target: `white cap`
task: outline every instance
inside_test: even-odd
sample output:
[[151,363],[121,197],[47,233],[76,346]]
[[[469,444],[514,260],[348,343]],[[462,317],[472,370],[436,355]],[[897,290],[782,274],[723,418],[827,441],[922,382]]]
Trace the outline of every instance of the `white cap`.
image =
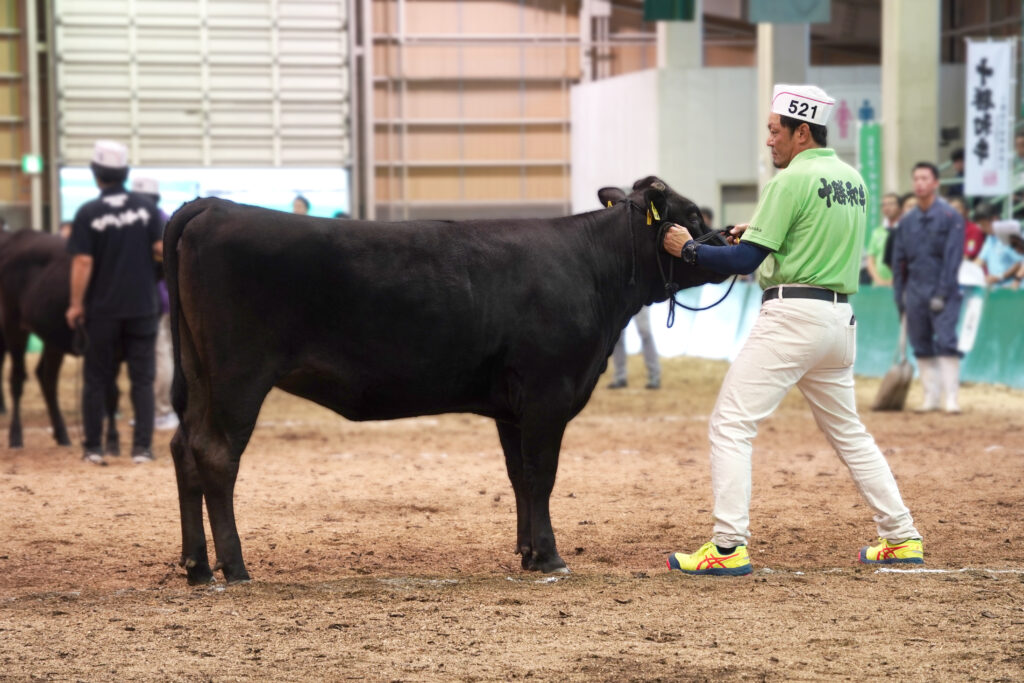
[[157,195],[159,194],[159,183],[156,179],[148,177],[132,177],[131,190],[139,193]]
[[126,147],[120,143],[108,140],[100,140],[95,143],[92,158],[92,162],[98,165],[114,169],[126,168],[128,165],[128,151]]
[[819,87],[812,85],[801,85],[775,84],[771,104],[771,112],[815,124],[826,125],[836,101],[829,96]]

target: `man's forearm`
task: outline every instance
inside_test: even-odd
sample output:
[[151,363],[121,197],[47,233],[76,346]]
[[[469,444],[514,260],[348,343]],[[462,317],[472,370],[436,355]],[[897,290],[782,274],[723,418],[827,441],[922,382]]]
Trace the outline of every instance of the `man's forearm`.
[[93,261],[91,256],[83,255],[77,255],[73,257],[71,270],[70,297],[70,304],[73,306],[82,306],[86,290],[91,276],[91,272]]

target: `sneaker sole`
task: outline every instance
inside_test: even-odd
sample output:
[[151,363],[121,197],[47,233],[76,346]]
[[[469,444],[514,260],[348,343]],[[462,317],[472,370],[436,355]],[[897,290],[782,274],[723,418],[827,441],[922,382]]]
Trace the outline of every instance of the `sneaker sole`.
[[868,559],[866,554],[868,549],[869,548],[865,547],[860,550],[859,559],[860,563],[867,564],[924,564],[923,558],[890,558],[879,560],[874,560]]
[[690,570],[682,569],[678,564],[673,554],[667,559],[666,564],[670,570],[675,570],[688,575],[734,576],[742,576],[752,573],[752,565],[748,564],[742,567],[726,568],[711,568],[703,570]]

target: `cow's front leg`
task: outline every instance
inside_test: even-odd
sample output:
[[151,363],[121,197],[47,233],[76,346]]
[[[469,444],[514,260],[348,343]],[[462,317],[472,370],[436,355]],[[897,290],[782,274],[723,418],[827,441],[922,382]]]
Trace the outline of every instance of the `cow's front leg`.
[[529,569],[533,556],[533,549],[531,536],[530,511],[529,498],[526,493],[523,481],[522,433],[518,425],[506,422],[496,421],[500,441],[504,452],[507,472],[515,494],[517,518],[517,536],[515,552],[522,556],[522,568]]
[[557,410],[551,410],[550,406],[539,406],[537,410],[525,416],[522,423],[522,456],[523,469],[522,480],[528,507],[532,552],[528,560],[524,557],[523,568],[545,572],[568,572],[566,564],[557,551],[549,510],[549,500],[555,482],[561,442],[568,419],[559,417]]
[[[23,439],[20,406],[23,389],[27,376],[25,361],[25,354],[27,343],[27,334],[20,331],[7,339],[9,351],[11,358],[11,367],[9,380],[11,404],[11,413],[8,440],[9,448],[23,448]],[[13,327],[8,320],[7,328],[8,332]]]

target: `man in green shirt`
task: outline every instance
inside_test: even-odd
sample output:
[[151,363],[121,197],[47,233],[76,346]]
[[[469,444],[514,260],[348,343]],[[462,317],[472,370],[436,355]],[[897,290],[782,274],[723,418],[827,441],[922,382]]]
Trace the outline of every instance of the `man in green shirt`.
[[866,248],[866,266],[872,280],[872,284],[876,286],[892,286],[892,270],[884,261],[884,256],[887,243],[896,227],[901,212],[899,195],[895,193],[888,193],[883,197],[882,204],[883,224],[873,230]]
[[879,542],[860,550],[861,563],[923,563],[922,542],[885,458],[858,417],[854,392],[855,318],[847,297],[857,291],[868,200],[861,175],[827,148],[827,120],[835,101],[817,86],[776,85],[773,95],[767,138],[775,167],[782,169],[765,187],[750,223],[730,229],[730,247],[701,248],[682,226],[673,226],[666,234],[663,248],[687,262],[728,274],[750,272],[757,266],[759,283],[764,289],[761,312],[747,340],[726,375],[710,420],[711,472],[715,499],[713,539],[693,554],[673,553],[667,561],[669,568],[691,574],[740,575],[752,572],[748,551],[752,444],[759,422],[772,413],[795,384],[809,402],[816,421],[850,471],[858,489],[874,513]]

